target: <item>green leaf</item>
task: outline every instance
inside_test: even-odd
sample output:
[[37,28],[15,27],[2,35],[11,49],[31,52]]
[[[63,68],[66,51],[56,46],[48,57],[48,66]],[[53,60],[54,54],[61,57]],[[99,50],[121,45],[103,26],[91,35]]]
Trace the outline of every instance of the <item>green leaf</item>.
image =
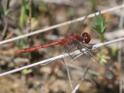
[[104,51],[100,51],[97,55],[99,62],[99,63],[103,65],[107,63],[108,59],[110,59],[110,57],[105,54],[104,55]]
[[117,54],[118,50],[117,46],[112,46],[111,49],[112,56],[118,55]]
[[30,69],[24,69],[23,71],[22,69],[22,74],[25,75],[29,74],[33,71]]
[[19,20],[19,24],[21,28],[23,28],[27,21],[28,16],[25,14],[25,10],[23,6],[21,9],[21,14]]
[[92,25],[92,27],[93,31],[97,32],[99,34],[99,38],[101,41],[102,42],[103,42],[105,38],[104,35],[104,34],[106,30],[106,23],[105,18],[101,15],[100,11],[98,16],[97,14],[93,20]]
[[98,15],[96,15],[94,20],[93,21],[93,30],[99,33],[100,34],[104,34],[104,33],[106,29],[106,25],[105,27],[106,23],[106,22],[104,18],[101,14],[101,13]]
[[2,5],[0,3],[0,17],[1,19],[4,15],[4,10]]
[[19,24],[22,29],[26,24],[28,19],[29,7],[28,0],[23,0],[23,4],[22,4],[20,16],[19,20]]

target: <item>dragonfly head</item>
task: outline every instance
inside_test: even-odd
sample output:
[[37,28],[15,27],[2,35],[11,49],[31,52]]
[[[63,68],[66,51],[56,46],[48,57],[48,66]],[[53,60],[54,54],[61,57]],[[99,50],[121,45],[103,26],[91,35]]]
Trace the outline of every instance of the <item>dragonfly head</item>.
[[87,43],[88,44],[90,42],[91,38],[90,34],[86,32],[83,32],[81,35],[81,42],[83,43]]

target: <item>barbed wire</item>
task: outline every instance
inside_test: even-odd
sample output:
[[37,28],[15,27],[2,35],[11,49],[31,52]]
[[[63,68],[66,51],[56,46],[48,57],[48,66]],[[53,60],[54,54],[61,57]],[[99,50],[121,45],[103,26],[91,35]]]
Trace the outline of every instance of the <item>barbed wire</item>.
[[[45,28],[31,32],[26,34],[22,35],[12,38],[6,40],[0,41],[0,45],[14,41],[24,38],[37,34],[48,31],[49,30],[50,30],[60,27],[74,23],[81,21],[85,19],[85,16],[81,17],[80,17],[73,20],[68,21],[58,24]],[[121,5],[117,6],[115,6],[115,7],[103,10],[101,10],[102,15],[104,13],[105,13],[113,11],[124,7],[124,4]],[[89,15],[88,14],[88,18],[94,17],[94,16],[99,14],[99,12],[94,12],[96,13],[93,13]]]
[[[75,50],[75,51],[69,54],[67,53],[62,54],[48,59],[41,61],[40,61],[36,63],[35,63],[25,66],[15,69],[11,70],[6,72],[0,73],[0,76],[4,76],[7,75],[20,71],[24,69],[30,68],[41,64],[43,65],[47,65],[46,64],[54,62],[55,60],[62,59],[71,55],[77,55],[81,53],[81,51],[79,50]],[[98,48],[101,48],[103,46],[118,42],[124,40],[124,37],[123,37],[116,39],[112,40],[102,43],[95,44],[92,46],[92,50],[94,50]],[[83,51],[86,49],[82,48]]]

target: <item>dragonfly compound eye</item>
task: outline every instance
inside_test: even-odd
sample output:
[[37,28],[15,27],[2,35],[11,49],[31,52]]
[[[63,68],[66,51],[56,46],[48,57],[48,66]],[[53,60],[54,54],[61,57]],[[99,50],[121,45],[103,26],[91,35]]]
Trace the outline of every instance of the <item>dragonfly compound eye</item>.
[[84,43],[89,43],[91,39],[91,37],[89,33],[85,32],[81,34],[83,44]]

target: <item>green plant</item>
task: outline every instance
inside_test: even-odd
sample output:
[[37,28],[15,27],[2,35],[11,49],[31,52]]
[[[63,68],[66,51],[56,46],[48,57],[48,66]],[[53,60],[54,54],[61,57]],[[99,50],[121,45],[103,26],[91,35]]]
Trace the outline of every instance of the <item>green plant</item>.
[[9,25],[8,24],[8,20],[7,19],[9,12],[9,8],[10,0],[7,0],[7,1],[4,6],[1,2],[0,5],[0,19],[2,23],[3,28],[1,33],[2,37],[2,41],[3,40],[6,38],[8,31],[9,30],[7,30]]
[[[32,1],[33,0],[22,0],[22,4],[20,13],[19,22],[20,30],[19,35],[22,34],[23,34],[26,32],[24,31],[29,32],[31,31],[31,25],[32,17],[36,16],[36,13],[34,5]],[[25,39],[19,40],[20,41],[16,43],[18,47],[24,48],[27,44],[28,46],[28,40],[26,37]],[[29,28],[30,29],[25,29],[25,28]]]
[[28,0],[23,0],[23,4],[22,4],[20,16],[19,20],[19,24],[21,28],[23,28],[27,21],[28,20],[29,10],[30,7],[28,3]]
[[93,22],[92,27],[93,31],[97,32],[99,35],[99,39],[103,42],[105,38],[104,34],[106,30],[106,23],[105,18],[101,15],[100,11],[98,16],[97,14],[93,20]]
[[1,4],[0,5],[0,18],[1,20],[4,15],[4,10]]
[[[22,0],[22,4],[20,14],[19,21],[19,25],[21,28],[25,28],[24,27],[27,23],[29,19],[29,17],[34,17],[36,16],[37,12],[36,8],[33,3],[33,1],[30,6],[30,4],[31,0]],[[31,15],[32,16],[30,16],[30,15]]]
[[[105,39],[105,35],[104,37],[106,29],[106,23],[108,22],[106,22],[104,17],[102,16],[100,12],[99,13],[99,14],[95,16],[95,18],[93,20],[92,26],[93,32],[94,30],[97,34],[98,32],[98,40],[99,38],[102,43]],[[100,63],[103,64],[107,63],[107,61],[109,58],[107,54],[105,53],[106,52],[101,49],[100,52],[97,53],[97,57]],[[106,48],[104,47],[102,48],[106,50]]]
[[99,61],[100,64],[105,65],[103,64],[107,63],[107,61],[111,58],[105,53],[105,49],[102,49],[104,50],[100,50],[97,54],[97,57]]
[[22,75],[27,75],[31,73],[32,71],[32,69],[25,69],[21,71]]

